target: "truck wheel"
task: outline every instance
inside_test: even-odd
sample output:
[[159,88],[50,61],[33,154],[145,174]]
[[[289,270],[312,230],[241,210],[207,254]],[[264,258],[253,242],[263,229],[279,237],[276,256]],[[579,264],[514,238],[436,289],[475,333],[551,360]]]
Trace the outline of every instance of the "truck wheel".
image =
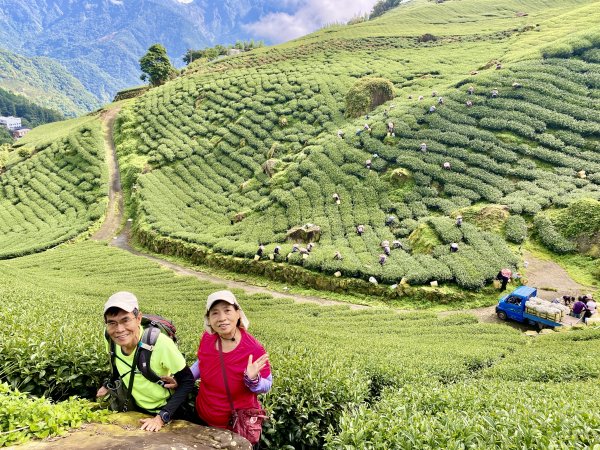
[[499,311],[497,314],[497,315],[499,319],[504,321],[507,320],[507,316],[506,312],[502,311]]

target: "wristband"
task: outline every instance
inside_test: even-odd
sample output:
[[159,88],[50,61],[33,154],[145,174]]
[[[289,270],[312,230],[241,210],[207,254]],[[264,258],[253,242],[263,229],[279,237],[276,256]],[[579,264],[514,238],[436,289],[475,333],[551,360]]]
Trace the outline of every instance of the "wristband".
[[160,417],[164,424],[168,424],[171,420],[171,415],[168,411],[164,410],[161,410],[158,414],[159,418]]
[[260,373],[258,373],[255,379],[250,379],[246,371],[245,370],[244,375],[244,382],[246,386],[250,387],[254,387],[258,385],[261,379]]

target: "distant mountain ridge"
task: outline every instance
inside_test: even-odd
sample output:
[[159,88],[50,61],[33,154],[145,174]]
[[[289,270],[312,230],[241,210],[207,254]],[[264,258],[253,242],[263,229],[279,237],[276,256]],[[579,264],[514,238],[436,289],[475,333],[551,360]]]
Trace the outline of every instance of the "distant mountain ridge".
[[125,87],[139,84],[139,59],[151,44],[159,42],[166,47],[174,64],[181,66],[183,54],[190,48],[200,48],[218,43],[233,43],[237,40],[250,37],[241,30],[240,23],[253,21],[269,10],[269,0],[207,0],[184,3],[177,0],[103,0],[75,1],[67,0],[0,0],[0,45],[9,51],[26,56],[46,56],[57,60],[65,67],[101,102],[110,101],[115,92]]

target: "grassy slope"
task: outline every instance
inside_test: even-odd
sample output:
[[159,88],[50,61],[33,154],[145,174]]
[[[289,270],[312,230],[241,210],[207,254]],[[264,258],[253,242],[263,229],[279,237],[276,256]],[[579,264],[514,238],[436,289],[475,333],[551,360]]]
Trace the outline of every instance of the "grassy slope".
[[[10,258],[48,249],[83,233],[101,217],[104,211],[106,195],[106,170],[104,164],[104,150],[101,127],[97,117],[87,116],[76,119],[44,125],[37,128],[19,142],[19,148],[10,152],[6,170],[0,176],[0,258]],[[24,150],[26,155],[19,155]]]
[[[516,262],[504,249],[487,247],[482,237],[459,236],[469,253],[449,260],[441,248],[432,250],[436,262],[396,251],[382,269],[377,264],[380,241],[406,236],[427,214],[449,213],[478,200],[507,203],[513,213],[531,214],[568,195],[598,195],[595,183],[575,183],[571,172],[585,166],[591,173],[598,170],[593,140],[598,138],[597,122],[591,112],[596,102],[596,82],[591,85],[580,74],[597,70],[596,65],[565,67],[561,61],[538,62],[545,48],[561,39],[568,41],[600,15],[597,2],[472,2],[466,0],[439,4],[419,0],[396,9],[376,20],[349,27],[331,27],[284,45],[224,60],[213,65],[188,67],[187,76],[147,94],[121,119],[120,150],[125,168],[129,157],[155,170],[139,177],[135,202],[138,225],[150,232],[200,244],[220,253],[246,257],[254,255],[258,241],[267,244],[267,251],[283,241],[286,229],[307,222],[320,224],[324,232],[315,254],[303,265],[330,273],[340,268],[344,274],[393,282],[404,276],[416,283],[454,279],[465,287],[478,287],[494,275],[499,266]],[[343,118],[344,94],[357,78],[366,75],[382,76],[394,82],[398,96],[390,116],[398,128],[399,139],[385,140],[383,106],[370,117],[374,139],[352,137],[364,123]],[[409,194],[390,183],[389,172],[402,164],[417,173],[417,188]],[[583,139],[588,155],[581,156],[575,148],[566,159],[553,133],[559,131],[564,143],[573,138]],[[433,89],[451,100],[434,117],[425,115]],[[477,107],[466,114],[463,82],[477,84]],[[437,172],[443,160],[451,160],[459,173],[468,176],[450,181]],[[555,125],[555,113],[590,121],[586,132],[578,131],[576,122]],[[421,141],[429,141],[433,152],[424,157],[428,165],[417,164],[412,154]],[[262,174],[262,166],[268,158],[276,158],[276,173],[271,180]],[[376,151],[383,156],[369,174],[359,168]],[[385,227],[382,220],[391,210],[401,222],[397,229]],[[359,240],[351,236],[357,223],[366,223],[369,233]],[[501,85],[503,100],[492,104],[485,94]],[[417,37],[429,32],[441,38],[433,43],[417,43]],[[344,200],[339,209],[331,205],[331,193],[338,191]],[[527,83],[522,95],[509,87],[515,79]],[[497,73],[490,61],[516,61]],[[541,122],[536,122],[538,110],[527,110],[529,103],[545,109]],[[329,261],[336,249],[345,256],[343,264]],[[347,138],[343,145],[334,135],[337,128],[345,130]],[[553,101],[566,100],[566,107],[554,102],[548,106],[540,95],[548,95]],[[230,226],[228,221],[241,212],[247,218]],[[571,93],[564,99],[558,91],[548,91],[547,84]],[[482,150],[483,139],[501,151]],[[590,104],[581,117],[573,108]],[[474,266],[468,261],[484,260],[487,268]],[[544,196],[549,184],[561,188]],[[533,181],[522,183],[520,178],[532,174]],[[518,126],[522,123],[534,125],[535,131]],[[426,97],[422,105],[415,101],[418,94]],[[480,70],[479,76],[468,78],[471,70]],[[288,122],[286,127],[277,122],[284,115]],[[464,124],[478,127],[479,132],[464,128]],[[498,177],[484,175],[490,168]],[[523,10],[528,16],[516,17]]]
[[[266,435],[271,447],[321,448],[327,436],[332,449],[344,444],[356,448],[405,448],[412,439],[412,448],[454,448],[460,441],[481,448],[516,448],[528,441],[527,448],[546,448],[547,442],[579,449],[598,439],[599,413],[591,404],[598,395],[599,357],[596,343],[600,332],[590,330],[539,337],[532,341],[508,326],[475,324],[475,318],[463,315],[437,319],[433,313],[398,314],[388,310],[351,311],[343,307],[322,307],[238,293],[240,301],[251,322],[251,331],[266,345],[273,366],[275,383],[272,393],[262,399],[273,415]],[[80,243],[0,263],[1,318],[9,325],[1,329],[0,376],[23,390],[37,393],[46,392],[57,399],[73,393],[91,395],[108,370],[101,335],[101,306],[112,292],[127,289],[138,295],[142,311],[162,314],[176,321],[181,349],[192,363],[202,322],[202,305],[208,293],[220,288],[188,277],[177,276],[144,259],[95,243]],[[25,348],[35,348],[36,359],[20,356]]]

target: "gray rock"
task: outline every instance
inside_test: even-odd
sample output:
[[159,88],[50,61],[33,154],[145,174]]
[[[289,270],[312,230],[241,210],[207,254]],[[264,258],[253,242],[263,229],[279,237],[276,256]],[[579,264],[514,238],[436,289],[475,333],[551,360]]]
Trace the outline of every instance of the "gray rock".
[[55,437],[40,441],[34,441],[15,447],[7,447],[14,450],[60,450],[64,449],[93,450],[120,450],[130,448],[141,450],[203,450],[228,449],[251,450],[252,446],[246,439],[227,430],[201,426],[184,421],[173,421],[158,432],[148,432],[139,429],[139,419],[147,416],[139,413],[131,412],[115,414],[111,417],[113,423],[105,424],[87,424],[77,430],[73,430],[64,437]]
[[296,226],[288,230],[287,235],[288,240],[294,242],[301,242],[305,243],[314,242],[318,242],[320,238],[321,234],[321,228],[317,225],[311,224],[307,224],[302,226]]

